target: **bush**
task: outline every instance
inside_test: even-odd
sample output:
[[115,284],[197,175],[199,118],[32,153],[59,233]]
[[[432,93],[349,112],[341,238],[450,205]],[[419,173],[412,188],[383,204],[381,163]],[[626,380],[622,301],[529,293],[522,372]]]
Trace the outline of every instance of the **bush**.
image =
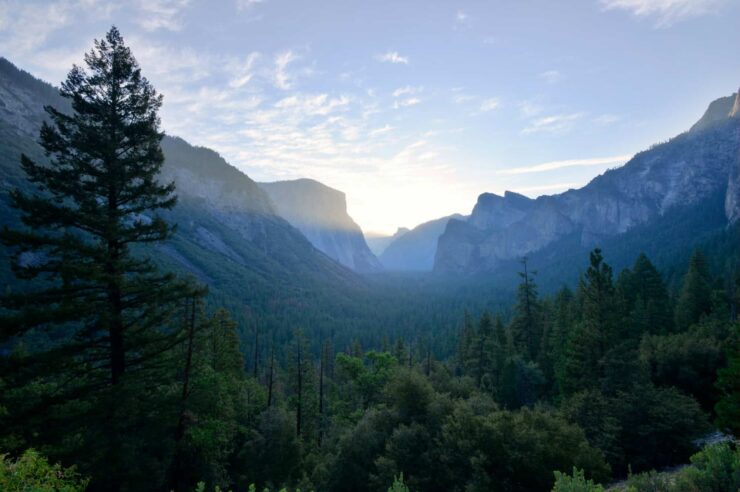
[[584,471],[574,467],[572,476],[556,471],[554,472],[555,478],[555,483],[552,492],[603,492],[604,488],[600,485],[595,483],[591,480],[587,480],[584,475]]
[[5,455],[0,455],[0,489],[4,492],[81,492],[85,490],[89,480],[81,478],[73,467],[65,468],[58,464],[50,465],[48,460],[33,449],[28,449],[16,462],[10,459]]
[[625,490],[629,492],[737,492],[740,488],[740,456],[730,443],[725,442],[707,446],[700,452],[691,457],[692,465],[674,473],[660,473],[652,471],[630,476]]
[[690,458],[693,466],[687,468],[682,472],[679,483],[686,484],[686,490],[722,492],[737,492],[740,487],[740,455],[729,443],[725,442],[708,446]]

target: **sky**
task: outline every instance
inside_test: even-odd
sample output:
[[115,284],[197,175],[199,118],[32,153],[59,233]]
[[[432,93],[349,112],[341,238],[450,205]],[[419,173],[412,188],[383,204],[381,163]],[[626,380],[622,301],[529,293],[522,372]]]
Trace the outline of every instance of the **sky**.
[[511,190],[533,197],[578,188],[603,171],[624,164],[633,154],[688,129],[712,100],[735,92],[740,84],[740,0],[490,0],[486,1],[414,0],[395,1],[209,0],[0,0],[0,56],[56,86],[112,24],[119,28],[149,80],[165,98],[161,114],[164,132],[210,148],[258,182],[310,177],[346,193],[349,213],[366,233],[388,233],[453,213],[470,213],[479,193]]

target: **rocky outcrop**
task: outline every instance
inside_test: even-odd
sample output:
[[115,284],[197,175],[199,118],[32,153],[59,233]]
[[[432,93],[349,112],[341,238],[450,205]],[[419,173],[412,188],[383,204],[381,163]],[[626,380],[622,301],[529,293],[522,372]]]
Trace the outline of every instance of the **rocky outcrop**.
[[713,102],[699,121],[690,131],[636,155],[621,168],[611,170],[596,178],[583,188],[552,196],[545,196],[532,200],[511,192],[505,193],[503,197],[488,193],[482,194],[467,221],[452,220],[440,238],[435,259],[435,270],[466,272],[492,271],[503,262],[540,250],[564,236],[578,234],[582,246],[596,245],[608,238],[628,231],[638,225],[645,224],[677,207],[700,206],[707,201],[719,196],[724,198],[726,218],[728,222],[736,221],[740,213],[738,202],[740,185],[738,181],[740,120],[733,110],[737,105],[737,94]]
[[385,249],[379,258],[385,269],[397,271],[429,271],[433,269],[438,240],[444,231],[449,221],[454,220],[464,220],[463,216],[457,214],[427,222],[419,225],[413,229],[402,234],[392,241]]
[[381,264],[368,247],[360,228],[347,213],[345,193],[308,178],[270,183],[260,183],[259,186],[267,193],[279,214],[300,231],[315,247],[343,265],[359,272],[368,272],[382,269]]

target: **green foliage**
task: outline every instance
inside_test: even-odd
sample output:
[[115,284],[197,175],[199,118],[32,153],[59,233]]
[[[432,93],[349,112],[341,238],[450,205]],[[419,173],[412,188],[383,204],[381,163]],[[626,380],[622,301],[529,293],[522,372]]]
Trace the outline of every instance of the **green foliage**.
[[572,475],[564,474],[558,471],[554,471],[555,479],[555,483],[551,492],[603,492],[604,488],[600,485],[595,483],[591,480],[586,479],[583,470],[580,470],[574,467],[573,470]]
[[721,492],[736,492],[740,487],[740,456],[734,446],[726,442],[709,445],[691,457],[691,465],[672,473],[668,472],[660,473],[652,471],[629,476],[626,487],[620,490],[628,492],[702,492],[706,491]]
[[[521,491],[530,490],[548,490],[553,485],[553,470],[576,467],[584,469],[594,478],[603,479],[609,475],[609,470],[600,452],[589,445],[583,433],[579,428],[544,410],[524,410],[517,412],[502,411],[479,417],[468,415],[469,421],[449,421],[443,430],[445,449],[451,454],[469,455],[469,461],[463,470],[455,470],[455,476],[467,484],[465,490]],[[469,427],[470,438],[459,438],[461,429]]]
[[736,322],[734,326],[735,332],[731,338],[732,344],[728,354],[727,366],[722,368],[718,371],[718,375],[716,383],[716,387],[720,394],[720,398],[715,407],[717,417],[716,422],[718,427],[740,438],[740,343],[737,342],[740,337],[740,325]]
[[726,364],[725,347],[728,337],[725,323],[710,319],[706,319],[692,326],[686,331],[668,335],[647,335],[642,339],[640,347],[640,358],[649,370],[652,381],[659,386],[674,386],[695,397],[706,411],[711,411],[718,399],[718,391],[713,385],[719,371]]
[[83,492],[87,487],[89,480],[81,477],[76,471],[74,467],[64,468],[59,464],[50,464],[47,459],[34,450],[29,448],[16,462],[12,460],[6,455],[0,455],[0,490],[8,492]]
[[403,476],[402,472],[400,475],[394,478],[392,485],[388,488],[388,492],[410,492],[410,490],[404,483]]

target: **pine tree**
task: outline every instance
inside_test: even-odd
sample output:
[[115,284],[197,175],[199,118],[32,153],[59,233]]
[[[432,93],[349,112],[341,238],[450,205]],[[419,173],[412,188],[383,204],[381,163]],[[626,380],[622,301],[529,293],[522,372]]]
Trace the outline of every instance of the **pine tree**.
[[679,296],[677,302],[675,314],[676,318],[676,325],[679,330],[685,330],[691,325],[695,323],[704,315],[710,314],[712,301],[711,276],[705,259],[703,255],[699,250],[695,250],[690,260],[688,271],[683,280],[682,288]]
[[[123,383],[144,385],[160,376],[154,372],[163,355],[179,342],[183,330],[165,328],[178,300],[194,294],[196,290],[169,274],[161,274],[150,260],[133,252],[134,246],[159,242],[170,237],[174,229],[159,216],[157,211],[175,206],[174,184],[160,184],[157,180],[164,159],[160,144],[158,111],[163,101],[142,73],[115,26],[85,57],[86,69],[74,66],[61,86],[60,94],[71,102],[71,114],[46,106],[49,122],[43,124],[39,140],[50,162],[35,162],[23,155],[20,163],[34,191],[14,190],[11,194],[12,205],[20,211],[24,229],[2,231],[2,241],[14,251],[13,270],[17,277],[36,281],[29,292],[7,294],[1,301],[6,314],[1,324],[0,344],[34,330],[49,331],[59,326],[66,335],[62,343],[49,350],[22,358],[19,362],[30,370],[21,370],[17,359],[2,362],[1,372],[16,375],[5,381],[17,385],[24,382],[19,376],[57,376],[60,384],[53,399],[40,400],[38,407],[22,409],[27,417],[55,402],[81,398],[94,398],[94,402],[79,408],[106,407],[94,410],[106,427],[99,436],[87,431],[100,451],[87,450],[113,472],[98,471],[114,490],[125,486],[123,453],[137,454],[132,446],[123,446],[125,419],[142,406],[126,406],[135,391]],[[79,424],[90,430],[93,423],[81,417]],[[128,382],[124,376],[130,372],[137,374]]]
[[522,260],[523,270],[519,275],[523,279],[518,288],[517,303],[514,309],[515,313],[511,323],[510,328],[515,346],[518,351],[526,360],[531,361],[537,358],[542,336],[542,315],[541,308],[537,293],[537,287],[533,277],[534,272],[528,271],[527,259],[525,256]]
[[559,386],[565,395],[597,385],[603,376],[603,359],[609,349],[621,340],[620,331],[623,324],[621,317],[621,309],[612,279],[612,268],[603,261],[601,250],[597,248],[590,255],[590,265],[580,282],[578,294],[581,302],[581,319],[577,322],[566,343],[564,358],[561,367]]
[[644,253],[640,253],[632,268],[623,270],[620,274],[617,283],[617,288],[625,303],[625,308],[631,318],[631,331],[630,336],[639,337],[646,332],[657,334],[666,334],[672,332],[674,323],[667,289],[660,274]]

